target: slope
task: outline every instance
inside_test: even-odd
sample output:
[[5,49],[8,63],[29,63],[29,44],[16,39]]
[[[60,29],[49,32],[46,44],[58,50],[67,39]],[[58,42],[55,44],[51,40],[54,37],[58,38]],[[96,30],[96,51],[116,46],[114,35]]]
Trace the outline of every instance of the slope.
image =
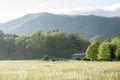
[[40,30],[44,32],[56,29],[62,30],[62,31],[70,33],[77,33],[88,38],[100,38],[98,39],[103,40],[109,38],[115,34],[119,33],[120,31],[120,18],[118,17],[105,17],[90,15],[86,16],[78,15],[59,15],[43,12],[42,13],[30,14],[24,16],[20,18],[18,18],[14,20],[4,23],[0,25],[0,30],[2,30],[7,33],[18,34],[16,35],[28,34],[33,32],[37,30]]

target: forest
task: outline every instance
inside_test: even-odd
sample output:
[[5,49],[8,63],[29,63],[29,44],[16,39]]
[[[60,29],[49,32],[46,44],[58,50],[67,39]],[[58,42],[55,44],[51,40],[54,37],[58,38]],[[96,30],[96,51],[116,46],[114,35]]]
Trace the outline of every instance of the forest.
[[46,32],[43,33],[43,32],[39,30],[31,34],[29,34],[18,36],[14,34],[6,34],[1,31],[0,32],[0,59],[3,60],[22,60],[37,59],[41,59],[46,55],[48,55],[52,57],[65,58],[72,59],[72,54],[77,53],[86,53],[85,58],[85,59],[94,61],[103,60],[120,60],[120,34],[115,35],[110,39],[103,41],[99,41],[95,40],[91,42],[90,43],[89,39],[85,38],[80,35],[76,33],[69,34],[64,32],[62,32],[58,30],[54,30]]
[[19,36],[12,34],[6,34],[1,31],[0,32],[0,59],[3,60],[20,60],[35,59],[39,59],[43,58],[44,55],[47,55],[55,57],[66,58],[71,58],[71,55],[76,52],[85,52],[87,48],[90,43],[89,40],[75,33],[71,34],[69,34],[62,32],[58,30],[54,30],[44,33],[40,32],[42,31],[37,31],[31,34],[28,34]]

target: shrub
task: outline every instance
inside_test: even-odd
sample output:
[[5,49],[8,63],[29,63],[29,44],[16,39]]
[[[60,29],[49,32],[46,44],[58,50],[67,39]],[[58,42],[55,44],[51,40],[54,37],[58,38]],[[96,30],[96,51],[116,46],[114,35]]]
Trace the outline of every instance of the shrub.
[[46,61],[50,60],[50,56],[46,55],[43,57],[44,62],[45,61]]

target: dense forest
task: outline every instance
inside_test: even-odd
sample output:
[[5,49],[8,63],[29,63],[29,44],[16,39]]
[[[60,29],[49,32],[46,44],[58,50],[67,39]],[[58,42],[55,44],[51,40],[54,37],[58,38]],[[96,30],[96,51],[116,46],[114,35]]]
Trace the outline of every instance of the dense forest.
[[116,34],[118,35],[113,36],[111,39],[103,41],[104,42],[97,41],[93,41],[95,42],[91,43],[91,46],[90,44],[86,51],[86,58],[92,60],[120,60],[120,34]]
[[83,37],[79,35],[74,33],[75,34],[69,34],[62,32],[58,30],[54,30],[44,33],[40,32],[42,31],[37,31],[31,34],[30,34],[19,36],[14,35],[10,34],[6,34],[1,31],[0,32],[0,58],[1,60],[6,59],[6,60],[13,59],[39,59],[43,58],[44,55],[47,55],[55,57],[66,58],[71,58],[71,55],[76,52],[85,52],[87,48],[90,43],[88,40]]
[[41,59],[46,55],[53,56],[51,57],[67,58],[71,58],[72,54],[76,53],[81,53],[86,52],[86,54],[85,59],[94,60],[120,60],[120,34],[118,34],[112,37],[113,38],[100,42],[102,41],[94,41],[90,43],[91,42],[87,39],[83,37],[78,34],[74,33],[70,34],[63,32],[62,32],[58,30],[54,30],[44,33],[40,32],[42,31],[37,31],[31,34],[28,34],[19,36],[12,34],[6,34],[1,31],[0,32],[0,59],[3,60],[16,60],[16,59],[20,60],[20,59],[24,60],[29,59]]

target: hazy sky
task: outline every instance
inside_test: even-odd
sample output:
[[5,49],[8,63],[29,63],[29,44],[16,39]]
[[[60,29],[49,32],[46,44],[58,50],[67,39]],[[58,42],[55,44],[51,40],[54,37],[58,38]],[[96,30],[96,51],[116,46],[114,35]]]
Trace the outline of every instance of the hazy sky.
[[77,10],[86,11],[90,10],[99,9],[109,10],[113,11],[119,8],[120,8],[120,0],[0,0],[0,21],[1,23],[24,15],[30,13],[35,13],[42,12],[47,11],[45,12],[60,13],[68,13],[73,10]]

